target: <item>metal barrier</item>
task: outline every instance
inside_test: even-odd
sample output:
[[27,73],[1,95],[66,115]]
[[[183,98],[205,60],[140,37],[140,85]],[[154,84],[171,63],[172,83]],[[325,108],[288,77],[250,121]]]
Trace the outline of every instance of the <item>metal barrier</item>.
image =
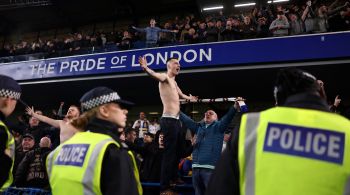
[[21,188],[9,187],[1,194],[6,195],[51,195],[51,193],[52,192],[41,189],[31,188]]
[[[51,195],[51,192],[46,190],[34,188],[22,188],[10,187],[0,194],[5,195]],[[159,194],[160,187],[160,183],[142,182],[143,192],[144,190],[144,195],[151,195],[158,191]],[[182,195],[193,195],[194,193],[193,185],[191,184],[182,184],[180,185],[176,185],[174,188],[175,191]]]

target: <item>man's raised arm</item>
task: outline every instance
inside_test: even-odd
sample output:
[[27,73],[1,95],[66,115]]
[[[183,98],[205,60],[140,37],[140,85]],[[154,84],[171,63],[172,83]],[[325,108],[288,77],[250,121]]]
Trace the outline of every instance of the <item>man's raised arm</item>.
[[27,107],[26,109],[26,113],[31,116],[36,118],[40,121],[48,124],[56,128],[60,128],[60,120],[56,120],[45,116],[44,115],[40,115],[36,113],[35,113],[33,108]]
[[198,96],[193,96],[190,94],[188,95],[184,94],[178,86],[176,83],[177,90],[180,98],[181,98],[192,101],[196,101],[198,100]]
[[166,81],[167,77],[166,74],[158,73],[154,71],[148,67],[147,62],[144,56],[140,56],[139,59],[139,60],[140,65],[146,73],[160,82],[162,82]]

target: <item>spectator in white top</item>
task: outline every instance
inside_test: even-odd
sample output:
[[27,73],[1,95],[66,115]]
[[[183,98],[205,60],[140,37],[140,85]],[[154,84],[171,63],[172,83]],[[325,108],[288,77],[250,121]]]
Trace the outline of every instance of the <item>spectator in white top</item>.
[[154,135],[160,130],[160,123],[159,125],[158,120],[155,116],[150,123],[149,125],[149,129],[148,131]]
[[140,112],[139,115],[139,119],[135,121],[132,127],[134,129],[138,131],[138,138],[142,140],[143,140],[144,134],[148,132],[149,128],[149,124],[150,124],[148,120],[147,121],[145,112]]

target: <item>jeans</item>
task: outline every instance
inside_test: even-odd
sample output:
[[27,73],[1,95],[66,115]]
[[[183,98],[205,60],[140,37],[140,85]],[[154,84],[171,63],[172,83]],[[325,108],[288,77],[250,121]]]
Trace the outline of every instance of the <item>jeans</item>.
[[161,173],[160,180],[161,190],[166,190],[170,188],[170,182],[176,180],[178,177],[178,166],[181,155],[181,151],[183,150],[181,146],[181,141],[183,142],[184,138],[182,135],[182,131],[180,121],[177,119],[162,117],[160,121],[161,131],[164,136],[164,150],[162,160]]
[[202,168],[193,168],[192,173],[192,178],[193,186],[195,190],[195,195],[204,195],[209,182],[211,176],[213,171],[212,169]]

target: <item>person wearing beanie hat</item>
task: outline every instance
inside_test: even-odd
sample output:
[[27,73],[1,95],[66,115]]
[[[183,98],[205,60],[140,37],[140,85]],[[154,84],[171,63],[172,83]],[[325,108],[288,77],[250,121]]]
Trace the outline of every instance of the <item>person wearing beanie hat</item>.
[[316,77],[305,71],[294,68],[287,68],[279,71],[274,89],[274,95],[277,106],[260,112],[243,114],[241,121],[239,131],[233,131],[233,138],[227,147],[216,166],[207,190],[207,194],[236,194],[240,195],[253,194],[265,195],[270,194],[282,194],[286,195],[299,194],[318,195],[341,194],[350,194],[350,121],[344,117],[330,112],[324,98],[322,97]]
[[12,171],[14,160],[15,145],[13,136],[4,122],[5,118],[9,116],[14,110],[16,106],[17,102],[20,98],[21,94],[21,88],[16,81],[12,78],[4,75],[0,75],[0,160],[1,164],[0,169],[0,193],[12,184],[13,180]]
[[24,136],[23,134],[23,138],[32,138],[30,139],[35,140],[34,136],[32,134],[28,133],[27,132]]
[[121,99],[117,92],[107,87],[97,87],[84,94],[80,100],[81,107],[84,112],[80,117],[72,121],[70,124],[79,130],[76,134],[53,151],[49,155],[47,159],[47,167],[49,179],[53,194],[124,194],[137,195],[142,194],[142,189],[134,157],[125,144],[120,141],[118,135],[118,128],[124,128],[126,124],[128,109],[133,103]]

